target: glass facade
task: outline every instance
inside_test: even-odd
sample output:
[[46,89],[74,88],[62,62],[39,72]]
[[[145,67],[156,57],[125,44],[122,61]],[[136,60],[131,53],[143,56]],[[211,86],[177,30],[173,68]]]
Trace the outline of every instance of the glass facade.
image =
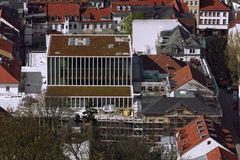
[[131,57],[108,57],[104,58],[100,57],[48,57],[48,85],[115,85],[131,85],[131,62]]

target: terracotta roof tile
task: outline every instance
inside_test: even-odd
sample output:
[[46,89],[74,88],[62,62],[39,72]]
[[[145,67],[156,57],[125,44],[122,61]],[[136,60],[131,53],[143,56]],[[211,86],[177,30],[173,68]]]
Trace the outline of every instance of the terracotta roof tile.
[[182,67],[186,64],[168,55],[164,54],[159,54],[161,55],[150,55],[142,56],[143,58],[143,69],[148,70],[158,70],[162,72],[168,73],[172,73],[182,68]]
[[174,90],[180,87],[186,83],[192,80],[194,80],[201,84],[202,84],[202,85],[207,87],[207,84],[205,80],[204,74],[198,70],[194,68],[188,64],[189,65],[187,65],[179,70],[173,73],[173,77],[171,79],[173,83],[172,87],[173,89]]
[[74,16],[79,18],[80,16],[80,6],[79,4],[69,3],[48,3],[47,12],[48,10],[48,16],[53,17],[58,17],[58,21],[63,22],[65,20],[65,16]]
[[9,66],[5,64],[1,64],[0,67],[0,83],[20,83],[21,73],[21,69],[20,71],[21,66],[19,61],[17,60],[13,60],[12,65]]
[[[111,19],[111,10],[108,6],[108,8],[98,9],[100,8],[87,8],[84,12],[83,10],[82,17],[88,17],[91,19],[89,20],[81,20],[84,22],[109,22],[113,21]],[[109,20],[103,19],[103,17],[109,17]]]
[[1,38],[0,39],[0,55],[4,56],[10,59],[13,59],[12,53],[13,49],[13,47],[12,43],[8,41]]
[[218,0],[201,0],[200,5],[200,10],[213,11],[230,11],[230,8],[228,7],[222,2]]
[[222,148],[218,147],[217,147],[208,153],[207,154],[207,159],[210,160],[226,160],[224,159],[229,160],[238,160],[238,159],[237,155],[230,152]]
[[155,6],[166,5],[173,6],[176,10],[180,11],[180,5],[181,5],[179,2],[178,4],[176,0],[130,0],[126,1],[116,1],[112,2],[112,11],[115,12],[128,12],[128,10],[117,10],[117,6],[132,6],[130,7],[137,6]]
[[[221,145],[227,148],[230,151],[222,152],[225,150],[221,150],[221,155],[222,154],[225,154],[225,156],[229,156],[229,154],[234,155],[235,155],[236,151],[236,150],[233,143],[232,142],[232,138],[230,132],[226,132],[226,128],[224,133],[223,129],[218,125],[218,124],[202,115],[201,117],[197,118],[184,127],[178,131],[177,143],[180,155],[181,156],[194,147],[199,144],[206,139],[210,137],[220,144]],[[217,154],[217,150],[214,150],[214,151],[206,155],[210,157],[216,157],[218,153]],[[226,138],[231,139],[231,142],[226,140]],[[208,159],[211,160],[219,160],[217,159]],[[186,148],[186,143],[188,144]],[[230,152],[228,153],[225,152]]]

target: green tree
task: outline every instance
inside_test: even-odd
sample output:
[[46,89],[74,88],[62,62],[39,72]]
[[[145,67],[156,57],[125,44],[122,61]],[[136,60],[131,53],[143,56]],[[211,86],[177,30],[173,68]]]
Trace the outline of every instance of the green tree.
[[141,12],[136,12],[132,13],[123,20],[121,24],[121,32],[128,34],[132,34],[132,21],[135,19],[144,19],[144,14]]
[[228,39],[227,52],[226,56],[227,62],[227,64],[233,83],[237,84],[237,83],[239,79],[240,73],[239,69],[240,71],[240,37],[237,33],[236,35],[230,35]]

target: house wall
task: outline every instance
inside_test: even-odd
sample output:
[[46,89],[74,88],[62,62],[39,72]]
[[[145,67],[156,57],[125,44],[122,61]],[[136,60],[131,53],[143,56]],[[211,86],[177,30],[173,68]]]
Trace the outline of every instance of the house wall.
[[[18,84],[0,84],[0,94],[6,94],[10,93],[13,94],[17,94],[18,92]],[[6,87],[9,86],[9,91],[6,90]]]
[[[225,147],[220,144],[210,137],[208,138],[201,143],[197,145],[193,148],[181,156],[182,159],[191,159],[201,156],[205,155],[209,152],[217,147],[220,147],[226,150],[228,150]],[[211,143],[212,144],[208,144],[209,140]]]
[[196,92],[197,91],[201,94],[206,93],[210,94],[214,94],[213,91],[212,91],[206,87],[194,80],[192,80],[187,83],[178,88],[170,93],[170,97],[174,97],[175,91],[177,92],[189,90],[190,91]]
[[228,33],[229,37],[231,35],[233,35],[233,36],[239,33],[240,31],[240,24],[234,24],[236,25],[231,28],[229,28]]
[[199,8],[200,2],[199,1],[201,0],[184,0],[184,2],[187,2],[189,8],[189,12],[195,15],[195,18],[197,22],[197,27],[199,23]]
[[229,17],[229,12],[225,11],[200,11],[199,25],[198,28],[201,29],[228,29]]

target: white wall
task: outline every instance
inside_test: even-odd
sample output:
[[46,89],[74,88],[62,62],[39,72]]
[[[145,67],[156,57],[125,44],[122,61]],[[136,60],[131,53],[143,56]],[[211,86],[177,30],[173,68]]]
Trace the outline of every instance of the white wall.
[[198,55],[200,56],[200,49],[194,49],[194,53],[190,53],[190,49],[188,49],[184,48],[184,54]]
[[145,55],[148,47],[150,50],[150,54],[157,54],[155,43],[157,39],[157,37],[162,31],[171,30],[175,28],[175,27],[179,25],[182,26],[178,21],[177,19],[152,19],[149,19],[145,20],[133,20],[132,26],[133,50],[136,52],[143,52]]
[[[209,14],[212,13],[213,15],[213,12],[209,11],[199,11],[202,12],[202,16],[200,13],[199,24],[199,29],[208,29],[206,28],[211,29],[228,29],[229,17],[229,12],[226,11],[223,12],[222,10],[219,15],[220,16],[215,15],[217,16],[210,16]],[[212,20],[212,22],[210,25],[208,21],[205,25],[205,20]],[[219,24],[217,24],[213,24],[213,20],[215,20],[216,22],[217,23],[217,19],[218,21],[219,19]],[[223,20],[226,20],[226,23],[224,24],[223,25]],[[224,16],[224,12],[227,13],[226,14],[226,16]],[[201,24],[201,19],[203,22],[203,24]],[[206,14],[207,12],[208,14],[208,16],[206,16]],[[217,14],[217,11],[213,11],[216,13]]]
[[229,28],[228,33],[228,35],[234,34],[233,35],[240,33],[240,24],[235,24],[235,26],[231,28]]
[[[220,147],[226,150],[227,150],[227,149],[213,139],[212,138],[208,138],[202,142],[181,156],[184,159],[189,160],[187,159],[192,159],[197,157],[205,155],[209,152],[216,148],[216,147]],[[211,144],[207,144],[209,140],[210,142],[211,140]]]
[[[13,94],[17,94],[18,92],[18,84],[0,84],[0,94],[6,94],[10,93]],[[9,86],[9,91],[6,91],[6,86]]]

